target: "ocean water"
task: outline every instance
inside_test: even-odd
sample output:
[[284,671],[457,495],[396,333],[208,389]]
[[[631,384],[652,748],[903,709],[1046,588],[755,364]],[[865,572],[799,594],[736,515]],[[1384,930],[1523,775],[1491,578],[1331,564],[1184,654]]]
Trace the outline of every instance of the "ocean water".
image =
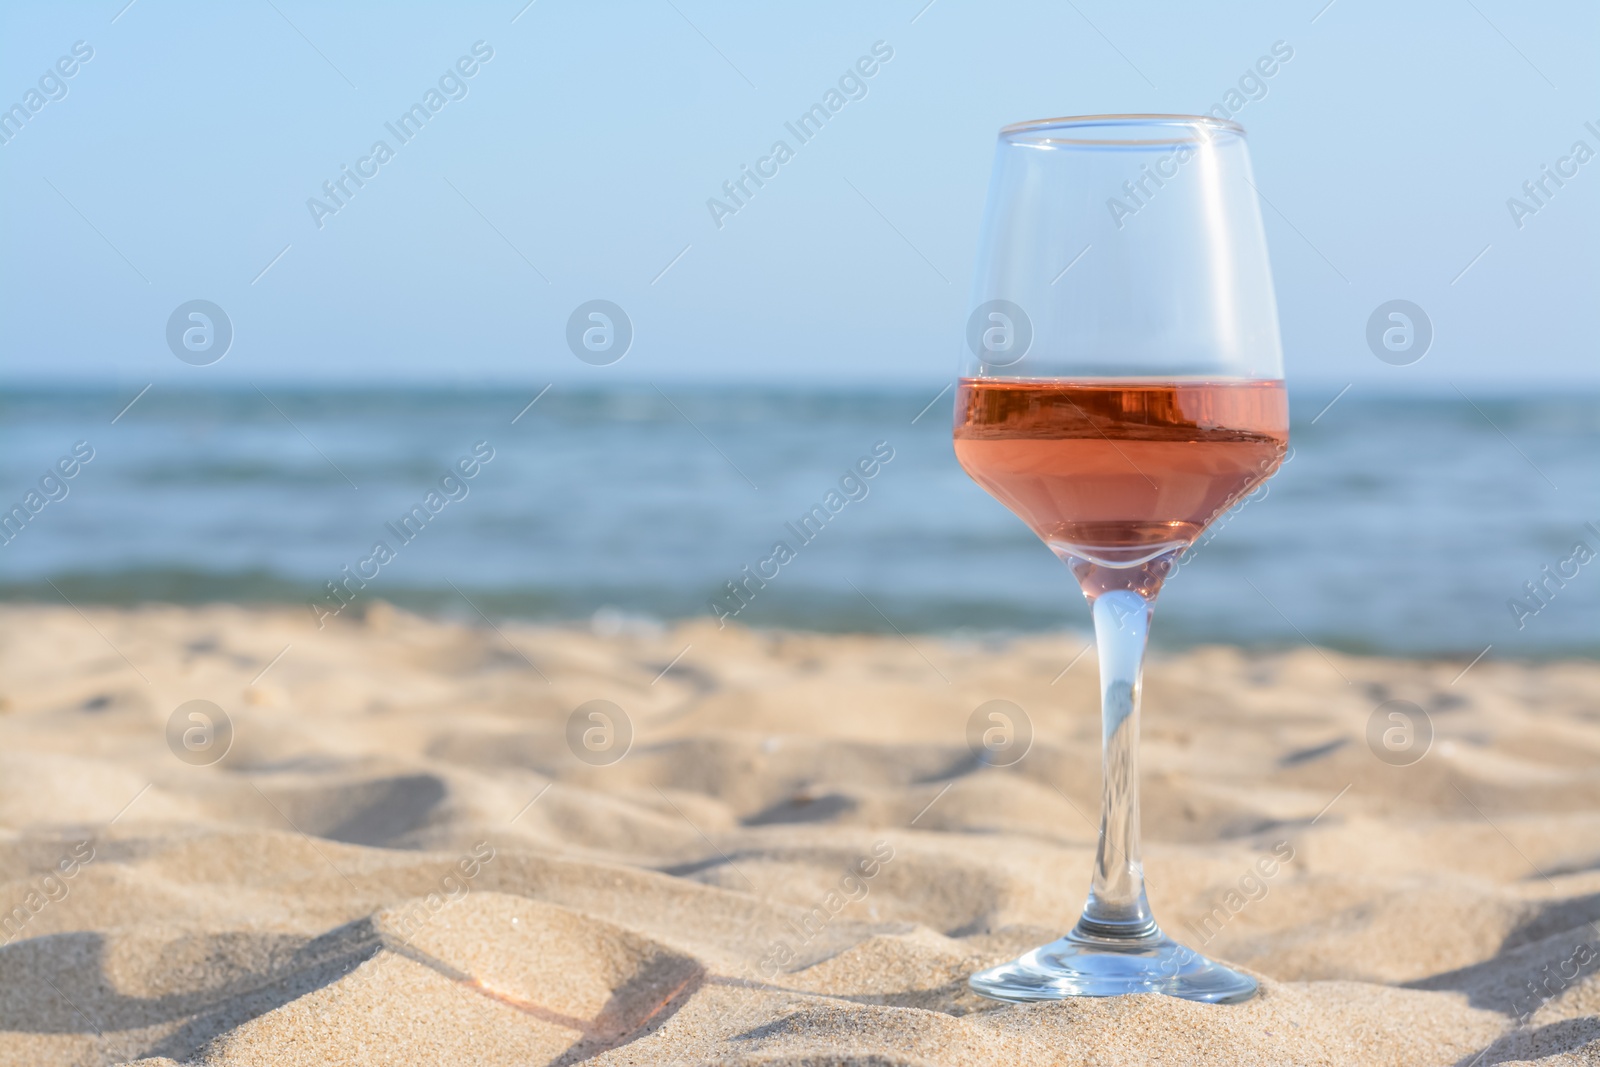
[[[157,385],[114,421],[134,391],[10,390],[0,397],[0,505],[43,503],[0,549],[0,595],[14,601],[101,603],[238,601],[298,604],[310,614],[339,608],[326,583],[345,580],[355,604],[378,599],[437,614],[637,624],[738,610],[737,622],[764,627],[985,634],[1087,628],[1087,610],[1066,571],[1015,517],[966,479],[950,451],[950,393],[891,391],[646,388],[600,392],[556,385],[526,409],[537,389],[183,392]],[[1304,644],[1389,654],[1559,656],[1600,652],[1600,567],[1574,546],[1600,549],[1600,395],[1388,397],[1356,387],[1313,422],[1334,392],[1292,392],[1292,457],[1268,486],[1220,520],[1161,593],[1153,639],[1168,648],[1216,641],[1271,648]],[[726,585],[756,571],[771,575],[738,605]],[[69,480],[56,467],[80,441],[94,454]],[[816,504],[828,518],[807,531],[797,526]]]

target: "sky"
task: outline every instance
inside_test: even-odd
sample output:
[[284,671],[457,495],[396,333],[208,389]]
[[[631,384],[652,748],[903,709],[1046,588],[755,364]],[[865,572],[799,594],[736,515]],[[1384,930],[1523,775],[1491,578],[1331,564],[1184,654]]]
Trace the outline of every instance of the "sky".
[[[0,15],[0,107],[23,106],[0,145],[0,194],[8,206],[0,259],[0,382],[63,381],[135,389],[149,382],[246,387],[251,382],[326,384],[745,382],[926,385],[954,374],[995,134],[1002,124],[1058,114],[1206,111],[1221,103],[1247,128],[1273,266],[1290,382],[1490,391],[1600,384],[1594,315],[1600,284],[1600,159],[1575,161],[1575,142],[1600,150],[1600,6],[1464,0],[1114,4],[1108,0],[980,5],[969,0],[721,5],[699,1],[316,4],[301,0],[242,0],[234,5],[111,0],[7,7]],[[1366,336],[1374,311],[1393,299],[1421,307],[1434,336],[1422,359],[1399,366],[1375,357]],[[620,360],[579,359],[567,337],[575,311],[598,299],[621,308],[632,336]],[[780,139],[794,153],[732,213],[709,204]],[[217,333],[191,335],[203,355],[179,358],[193,300],[220,307],[232,335],[217,361]],[[804,145],[785,128],[854,71],[845,105]],[[1548,167],[1570,173],[1533,203],[1522,188]],[[1268,79],[1249,76],[1273,49],[1293,51]],[[418,102],[428,115],[420,130],[389,129]],[[333,198],[323,188],[350,170],[369,175]]]

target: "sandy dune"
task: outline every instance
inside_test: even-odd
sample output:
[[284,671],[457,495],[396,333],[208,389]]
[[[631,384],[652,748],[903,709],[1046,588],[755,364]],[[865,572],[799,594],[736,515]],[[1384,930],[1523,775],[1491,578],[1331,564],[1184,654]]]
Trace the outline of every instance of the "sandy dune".
[[[1298,651],[1266,655],[1215,647],[1156,661],[1146,687],[1144,819],[1150,898],[1168,931],[1262,977],[1263,995],[1244,1005],[1212,1008],[1153,996],[1009,1007],[970,995],[964,976],[1063,932],[1083,903],[1100,789],[1094,662],[1072,635],[997,643],[759,633],[698,623],[662,632],[471,626],[419,619],[381,605],[317,631],[304,610],[11,608],[0,613],[0,1062],[276,1064],[1453,1064],[1600,1063],[1600,665],[1411,663]],[[1007,768],[980,763],[966,740],[973,709],[998,698],[1024,708],[1034,736],[1026,756]],[[1374,709],[1393,699],[1424,709],[1435,736],[1421,760],[1380,759],[1367,737]],[[229,730],[173,712],[192,700],[215,702],[232,722]],[[631,722],[569,717],[615,704]],[[1291,854],[1268,877],[1256,861]]]

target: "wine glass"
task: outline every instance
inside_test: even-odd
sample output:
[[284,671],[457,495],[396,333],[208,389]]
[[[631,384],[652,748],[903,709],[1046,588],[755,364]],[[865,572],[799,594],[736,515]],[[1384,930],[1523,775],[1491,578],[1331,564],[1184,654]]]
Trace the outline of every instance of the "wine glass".
[[1078,923],[1060,939],[969,978],[972,990],[1009,1002],[1156,991],[1200,1002],[1237,1002],[1255,994],[1256,981],[1171,940],[1158,928],[1146,900],[1140,851],[1137,747],[1141,677],[1153,602],[1180,554],[1215,520],[1276,470],[1286,450],[1288,421],[1273,286],[1243,128],[1222,118],[1183,115],[1099,115],[1024,122],[1001,130],[980,243],[954,418],[955,454],[968,475],[1020,517],[1072,571],[1091,607],[1099,660],[1103,726],[1103,794],[1100,833],[1087,902]]

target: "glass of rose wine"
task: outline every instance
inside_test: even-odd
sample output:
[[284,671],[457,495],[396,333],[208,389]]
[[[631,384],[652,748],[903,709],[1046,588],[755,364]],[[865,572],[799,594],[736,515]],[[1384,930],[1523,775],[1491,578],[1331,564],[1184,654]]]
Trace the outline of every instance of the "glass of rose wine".
[[1008,126],[1000,133],[981,237],[954,416],[954,452],[967,474],[1026,523],[1069,568],[1090,605],[1098,654],[1102,708],[1102,819],[1087,902],[1076,925],[1058,940],[970,977],[970,988],[992,998],[1019,1002],[1154,991],[1205,1002],[1237,1002],[1255,994],[1256,981],[1169,939],[1155,922],[1146,898],[1139,837],[1138,744],[1141,676],[1153,603],[1182,554],[1211,523],[1277,470],[1287,447],[1288,418],[1276,308],[1263,230],[1242,127],[1207,115],[1107,115],[1041,120]]

